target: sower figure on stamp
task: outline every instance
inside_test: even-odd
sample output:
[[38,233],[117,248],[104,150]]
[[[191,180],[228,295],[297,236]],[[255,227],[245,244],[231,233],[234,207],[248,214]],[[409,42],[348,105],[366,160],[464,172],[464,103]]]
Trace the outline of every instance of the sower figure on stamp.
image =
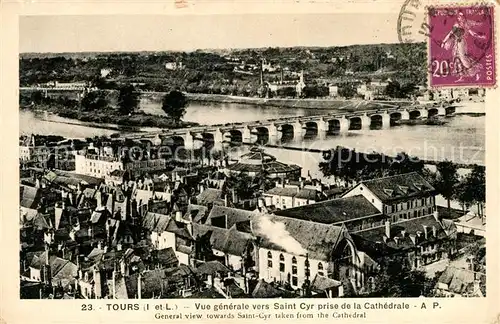
[[441,43],[441,47],[447,50],[452,50],[453,62],[455,66],[455,73],[460,77],[454,82],[459,82],[463,80],[464,77],[475,77],[477,81],[479,78],[479,72],[481,68],[481,64],[469,53],[467,42],[467,38],[470,36],[479,39],[486,39],[486,36],[481,33],[476,32],[471,28],[481,26],[481,23],[466,18],[463,12],[461,10],[457,16],[457,21]]

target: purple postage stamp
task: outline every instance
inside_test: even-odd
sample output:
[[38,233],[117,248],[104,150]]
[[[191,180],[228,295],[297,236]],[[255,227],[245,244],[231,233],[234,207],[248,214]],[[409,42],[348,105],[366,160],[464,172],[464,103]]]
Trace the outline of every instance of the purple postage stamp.
[[496,85],[495,60],[495,42],[493,7],[478,5],[474,6],[462,6],[438,7],[428,8],[430,37],[429,42],[429,80],[432,87],[460,86],[479,87],[488,87]]

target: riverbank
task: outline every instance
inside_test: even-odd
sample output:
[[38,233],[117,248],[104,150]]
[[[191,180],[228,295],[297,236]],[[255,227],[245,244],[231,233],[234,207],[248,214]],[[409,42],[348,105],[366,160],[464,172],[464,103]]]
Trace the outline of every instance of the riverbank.
[[247,104],[245,105],[266,106],[286,108],[317,109],[331,110],[334,109],[357,109],[361,110],[366,109],[372,109],[366,107],[370,104],[382,103],[396,105],[403,104],[404,106],[412,103],[409,101],[371,101],[371,102],[360,100],[347,100],[330,98],[312,99],[282,98],[269,98],[247,97],[210,94],[185,93],[188,99],[195,102],[224,103]]
[[[83,112],[75,108],[68,108],[55,105],[47,105],[43,104],[29,107],[21,107],[22,110],[28,110],[36,112],[47,112],[63,118],[66,118],[85,123],[86,126],[116,130],[126,130],[137,131],[137,128],[145,127],[156,128],[166,128],[170,129],[183,128],[193,126],[199,126],[199,124],[194,122],[186,122],[182,121],[178,123],[167,117],[150,114],[141,111],[128,115],[119,115],[114,109],[106,109],[101,111]],[[74,125],[80,125],[76,121]],[[70,125],[71,122],[64,122]]]

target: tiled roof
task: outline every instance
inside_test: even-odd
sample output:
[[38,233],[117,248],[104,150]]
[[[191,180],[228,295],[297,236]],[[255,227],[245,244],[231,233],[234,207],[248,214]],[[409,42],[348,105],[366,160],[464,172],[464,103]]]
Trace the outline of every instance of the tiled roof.
[[357,195],[355,196],[342,198],[319,202],[314,204],[301,206],[283,210],[276,211],[275,214],[281,216],[291,217],[291,218],[307,220],[320,223],[329,224],[338,224],[355,219],[372,215],[380,215],[380,212],[365,198],[361,195]]
[[273,161],[262,164],[251,164],[245,163],[242,161],[237,163],[229,165],[227,169],[234,172],[252,172],[256,173],[264,171],[270,174],[283,173],[290,173],[295,172],[301,170],[301,166],[291,164],[287,164],[277,161]]
[[190,221],[194,223],[202,223],[207,220],[206,219],[208,212],[208,208],[205,206],[193,204],[189,204],[186,212],[183,216],[183,219]]
[[157,250],[157,258],[159,263],[168,268],[169,267],[173,267],[177,266],[179,261],[178,260],[173,249],[173,248],[170,247],[165,249]]
[[342,284],[341,282],[324,276],[316,275],[311,284],[311,289],[314,291],[318,291],[318,292],[333,288],[335,288],[341,286]]
[[207,188],[195,198],[197,198],[197,203],[201,205],[207,205],[223,198],[223,195],[222,190],[215,189],[211,188]]
[[193,235],[194,237],[206,235],[211,235],[209,236],[211,246],[215,249],[231,255],[239,256],[243,255],[249,241],[255,239],[252,235],[248,233],[244,233],[239,231],[234,227],[230,229],[225,229],[213,226],[201,225],[197,224],[193,224]]
[[482,293],[479,291],[474,291],[474,283],[475,277],[479,280],[485,278],[480,278],[485,275],[479,273],[475,273],[469,270],[461,268],[457,268],[450,266],[448,266],[441,275],[438,280],[438,283],[442,283],[448,285],[448,291],[458,294],[473,294],[473,295]]
[[309,258],[320,260],[329,260],[331,252],[333,251],[342,234],[342,228],[338,226],[324,224],[302,220],[287,217],[259,214],[252,218],[251,223],[253,234],[261,238],[260,245],[265,248],[284,251],[297,255],[302,255],[309,254]]
[[387,177],[364,181],[361,182],[382,201],[389,201],[418,196],[426,195],[435,191],[435,188],[429,183],[417,172],[408,173]]
[[283,297],[283,291],[266,282],[265,280],[261,279],[257,284],[251,294],[253,298],[276,298]]
[[230,269],[228,268],[220,262],[218,261],[211,261],[203,263],[196,268],[196,273],[201,274],[213,275],[214,274],[218,272],[229,273]]
[[41,191],[37,188],[29,186],[24,185],[20,185],[20,206],[31,209],[37,209],[39,204],[42,197],[42,195]]
[[[448,237],[440,222],[438,222],[432,214],[427,216],[406,220],[392,224],[390,228],[391,232],[391,238],[384,242],[385,229],[385,225],[352,233],[351,234],[359,250],[366,252],[369,256],[377,257],[385,253],[391,253],[399,250],[414,249],[415,245],[410,237],[417,234],[417,232],[421,232],[421,236],[416,238],[416,244],[420,244],[424,242],[431,242],[444,239]],[[424,226],[427,226],[428,235],[428,239],[425,241],[424,230]],[[437,238],[433,236],[433,227],[437,228],[436,229]],[[405,231],[405,236],[402,238],[402,231]],[[397,236],[397,244],[395,238]]]
[[210,225],[212,224],[211,220],[215,218],[222,217],[226,217],[226,228],[230,228],[237,223],[247,221],[252,218],[255,213],[252,211],[250,211],[234,208],[222,206],[214,206],[210,212],[205,224]]

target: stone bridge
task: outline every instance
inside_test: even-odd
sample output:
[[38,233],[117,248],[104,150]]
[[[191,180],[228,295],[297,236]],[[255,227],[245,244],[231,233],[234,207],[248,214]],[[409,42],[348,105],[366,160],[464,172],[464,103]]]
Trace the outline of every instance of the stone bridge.
[[353,112],[334,112],[311,116],[299,116],[247,122],[205,126],[187,128],[127,136],[127,138],[149,140],[156,145],[172,144],[192,148],[199,148],[205,143],[211,146],[219,146],[223,143],[242,143],[277,144],[283,137],[298,138],[306,136],[313,137],[346,132],[353,130],[376,128],[388,128],[401,120],[413,120],[438,116],[448,116],[455,113],[455,107],[451,106],[447,107],[443,106],[439,107],[408,106],[376,109]]

